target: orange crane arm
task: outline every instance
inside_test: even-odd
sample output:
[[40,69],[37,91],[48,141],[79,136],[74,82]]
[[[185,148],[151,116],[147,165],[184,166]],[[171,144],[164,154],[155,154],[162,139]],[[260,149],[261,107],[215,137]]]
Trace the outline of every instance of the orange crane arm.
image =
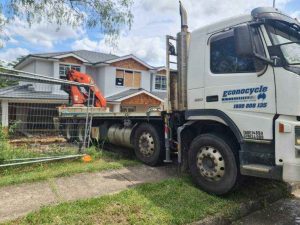
[[[79,83],[95,85],[95,86],[90,87],[90,91],[94,94],[94,106],[97,107],[106,107],[106,100],[97,86],[96,87],[95,83],[91,76],[87,74],[79,72],[75,70],[69,70],[67,73],[67,79],[70,81],[74,81]],[[89,98],[88,94],[84,93],[82,92],[78,86],[71,86],[70,91],[70,96],[72,100],[73,105],[76,106],[82,106],[86,104]],[[88,93],[88,89],[87,92]]]

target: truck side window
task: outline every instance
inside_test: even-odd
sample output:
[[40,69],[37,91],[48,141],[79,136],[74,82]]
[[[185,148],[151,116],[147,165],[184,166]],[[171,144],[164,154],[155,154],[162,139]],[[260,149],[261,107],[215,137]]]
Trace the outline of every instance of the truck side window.
[[[253,73],[261,71],[265,66],[253,58],[243,57],[238,57],[235,50],[234,38],[234,34],[232,30],[226,32],[216,35],[211,38],[210,45],[210,53],[211,57],[210,62],[211,72],[216,74],[239,73]],[[255,40],[253,44],[256,52],[264,51],[262,41],[256,28],[253,34]]]

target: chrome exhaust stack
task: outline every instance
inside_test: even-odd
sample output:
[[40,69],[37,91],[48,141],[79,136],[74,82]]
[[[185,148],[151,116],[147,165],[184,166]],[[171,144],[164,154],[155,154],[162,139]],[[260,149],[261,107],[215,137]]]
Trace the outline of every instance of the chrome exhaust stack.
[[181,24],[181,31],[184,32],[188,32],[188,21],[187,12],[182,3],[181,2],[180,0],[179,5],[180,3],[180,8]]
[[188,61],[188,53],[190,38],[190,34],[188,31],[188,25],[187,12],[185,8],[183,6],[181,2],[180,3],[181,27],[181,32],[177,34],[177,60],[178,74],[177,89],[177,93],[178,109],[174,109],[179,111],[183,111],[187,109],[187,83]]

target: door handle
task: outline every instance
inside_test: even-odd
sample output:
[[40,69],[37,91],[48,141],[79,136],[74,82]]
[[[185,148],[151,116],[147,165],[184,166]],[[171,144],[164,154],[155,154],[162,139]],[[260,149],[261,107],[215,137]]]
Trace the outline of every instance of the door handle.
[[207,96],[206,98],[206,102],[218,102],[219,100],[219,99],[218,95],[214,95],[210,96]]

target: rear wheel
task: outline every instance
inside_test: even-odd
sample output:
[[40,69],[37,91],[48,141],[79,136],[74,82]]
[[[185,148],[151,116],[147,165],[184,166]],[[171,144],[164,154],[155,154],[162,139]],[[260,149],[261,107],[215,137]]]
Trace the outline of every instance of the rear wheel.
[[134,139],[134,145],[135,153],[138,159],[144,163],[151,166],[154,166],[158,164],[162,161],[163,149],[163,142],[157,131],[153,125],[144,123],[146,124],[142,124],[136,129]]
[[236,150],[231,143],[224,138],[219,135],[213,134],[204,134],[195,138],[191,145],[188,158],[190,171],[192,175],[193,179],[200,188],[210,193],[221,195],[228,193],[234,189],[237,183],[239,178],[238,159],[236,155]]

